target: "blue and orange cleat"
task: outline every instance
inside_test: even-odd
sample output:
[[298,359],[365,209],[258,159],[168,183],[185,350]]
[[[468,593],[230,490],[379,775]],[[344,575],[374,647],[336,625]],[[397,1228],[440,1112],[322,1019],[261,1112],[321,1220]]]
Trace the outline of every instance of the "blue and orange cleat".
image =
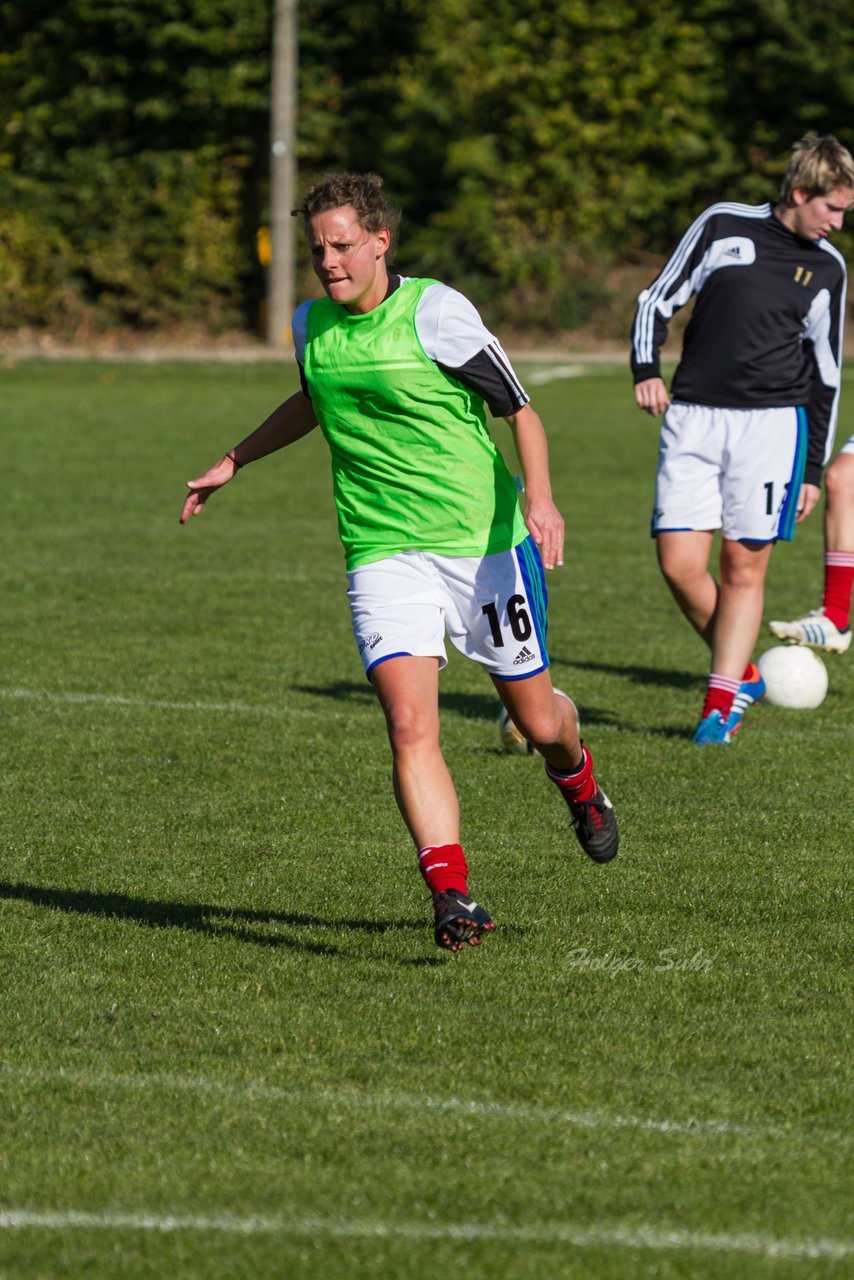
[[766,688],[763,678],[756,664],[751,663],[735,697],[726,724],[731,737],[735,736],[739,730],[744,712],[752,705],[758,703],[765,694]]
[[694,734],[693,742],[698,745],[730,745],[732,738],[732,734],[729,728],[729,720],[724,720],[719,710],[714,710],[701,719]]

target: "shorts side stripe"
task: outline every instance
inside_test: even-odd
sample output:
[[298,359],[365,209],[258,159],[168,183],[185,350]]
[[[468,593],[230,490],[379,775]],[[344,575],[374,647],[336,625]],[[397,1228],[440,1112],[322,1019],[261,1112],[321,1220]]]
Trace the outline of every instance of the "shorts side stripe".
[[531,607],[532,621],[539,643],[545,666],[549,665],[549,660],[546,643],[548,595],[542,561],[533,539],[529,536],[514,549],[525,589],[525,593]]
[[542,662],[540,666],[535,669],[527,668],[521,675],[512,675],[505,673],[492,672],[494,677],[508,683],[524,680],[540,673],[549,667],[549,663],[547,660]]
[[377,660],[367,667],[365,673],[368,678],[370,678],[370,674],[376,667],[389,660],[400,657],[409,657],[414,656],[408,651],[400,651],[381,656]]
[[805,471],[808,433],[808,427],[806,410],[799,406],[796,410],[797,420],[797,432],[795,453],[791,477],[789,482],[778,525],[777,539],[791,542],[794,536],[799,495]]

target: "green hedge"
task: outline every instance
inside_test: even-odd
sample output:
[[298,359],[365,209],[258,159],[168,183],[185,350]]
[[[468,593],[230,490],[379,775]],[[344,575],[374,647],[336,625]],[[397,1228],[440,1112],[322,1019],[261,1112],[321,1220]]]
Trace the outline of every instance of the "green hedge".
[[[772,0],[677,0],[667,5],[610,0],[380,0],[301,0],[299,162],[303,182],[340,167],[379,170],[405,212],[400,265],[411,273],[435,274],[468,290],[493,323],[566,330],[620,314],[610,282],[614,269],[664,253],[703,205],[723,195],[753,201],[774,196],[790,143],[808,128],[845,134],[854,80],[854,35],[837,0],[816,0],[808,7]],[[190,325],[210,331],[255,323],[264,282],[256,255],[256,231],[266,218],[272,0],[0,0],[0,211],[0,329],[32,325],[64,330]]]

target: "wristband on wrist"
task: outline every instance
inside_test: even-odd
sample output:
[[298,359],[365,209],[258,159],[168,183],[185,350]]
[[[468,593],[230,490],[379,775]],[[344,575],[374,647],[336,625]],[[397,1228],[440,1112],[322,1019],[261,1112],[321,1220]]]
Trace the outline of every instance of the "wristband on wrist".
[[238,461],[234,455],[234,449],[228,451],[225,456],[232,462],[235,470],[235,472],[240,469],[244,465]]

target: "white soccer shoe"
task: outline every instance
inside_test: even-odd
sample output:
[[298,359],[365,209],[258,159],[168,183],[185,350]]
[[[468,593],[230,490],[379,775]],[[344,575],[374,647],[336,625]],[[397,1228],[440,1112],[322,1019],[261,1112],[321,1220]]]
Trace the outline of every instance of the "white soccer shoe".
[[851,627],[841,632],[832,621],[826,617],[820,607],[802,618],[791,621],[771,621],[768,625],[770,631],[780,639],[793,642],[813,648],[841,654],[846,652],[851,644],[852,632]]

